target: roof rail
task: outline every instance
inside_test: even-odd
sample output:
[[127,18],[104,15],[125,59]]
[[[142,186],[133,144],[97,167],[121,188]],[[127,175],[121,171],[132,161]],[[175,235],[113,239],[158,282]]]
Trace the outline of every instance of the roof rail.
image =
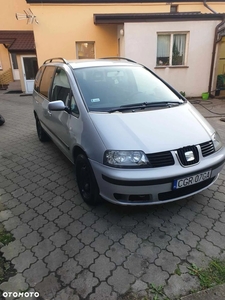
[[58,57],[56,58],[47,59],[44,63],[44,64],[49,63],[50,63],[54,60],[60,60],[66,64],[68,64],[67,60],[63,59],[65,58]]
[[111,56],[113,57],[104,57],[99,59],[119,59],[129,61],[127,62],[137,63],[137,62],[127,58],[123,57],[115,56]]

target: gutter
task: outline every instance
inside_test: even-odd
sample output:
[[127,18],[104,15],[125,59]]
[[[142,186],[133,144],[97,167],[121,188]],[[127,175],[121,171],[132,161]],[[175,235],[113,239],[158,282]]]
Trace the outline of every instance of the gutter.
[[213,74],[214,67],[215,61],[215,56],[217,43],[219,43],[221,41],[222,37],[218,38],[219,33],[223,31],[224,31],[225,28],[223,26],[225,23],[225,14],[223,14],[222,18],[223,18],[221,22],[216,26],[215,31],[213,46],[212,57],[211,63],[210,74],[209,81],[208,92],[210,95],[211,97],[211,90]]
[[203,3],[205,7],[215,14],[218,12],[215,11],[210,7],[209,6],[206,2],[206,0],[203,0]]

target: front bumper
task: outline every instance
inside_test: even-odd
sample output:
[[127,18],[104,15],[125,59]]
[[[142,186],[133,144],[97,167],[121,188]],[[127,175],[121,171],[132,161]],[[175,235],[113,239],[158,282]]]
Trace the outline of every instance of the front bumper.
[[[101,196],[110,202],[123,205],[149,205],[166,203],[191,196],[207,188],[215,182],[225,162],[225,150],[224,148],[208,157],[201,159],[199,164],[189,167],[184,168],[177,162],[173,166],[157,168],[135,169],[121,169],[109,167],[98,163],[94,161],[90,161],[97,180]],[[173,189],[174,180],[177,179],[183,178],[208,171],[209,169],[211,172],[211,177],[205,180],[195,184],[178,189]]]

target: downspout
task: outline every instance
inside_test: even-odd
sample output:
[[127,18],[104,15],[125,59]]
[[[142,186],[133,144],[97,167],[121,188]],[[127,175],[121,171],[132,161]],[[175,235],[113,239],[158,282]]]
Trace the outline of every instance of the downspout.
[[205,7],[215,14],[218,12],[215,11],[210,7],[209,6],[206,2],[206,0],[203,0],[203,3]]
[[209,83],[208,89],[208,93],[211,94],[211,88],[212,84],[213,72],[215,60],[216,47],[217,43],[221,41],[222,38],[219,39],[217,38],[219,33],[224,30],[224,28],[220,29],[219,28],[225,24],[225,14],[223,14],[223,18],[222,22],[221,22],[216,26],[215,31],[213,46],[212,56],[210,72]]

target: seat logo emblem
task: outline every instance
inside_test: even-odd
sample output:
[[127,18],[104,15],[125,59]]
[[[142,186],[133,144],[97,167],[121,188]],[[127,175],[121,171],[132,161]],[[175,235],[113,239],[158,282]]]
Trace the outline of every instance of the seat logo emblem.
[[188,151],[186,152],[185,153],[186,161],[188,162],[192,162],[191,161],[195,160],[195,159],[193,151]]

